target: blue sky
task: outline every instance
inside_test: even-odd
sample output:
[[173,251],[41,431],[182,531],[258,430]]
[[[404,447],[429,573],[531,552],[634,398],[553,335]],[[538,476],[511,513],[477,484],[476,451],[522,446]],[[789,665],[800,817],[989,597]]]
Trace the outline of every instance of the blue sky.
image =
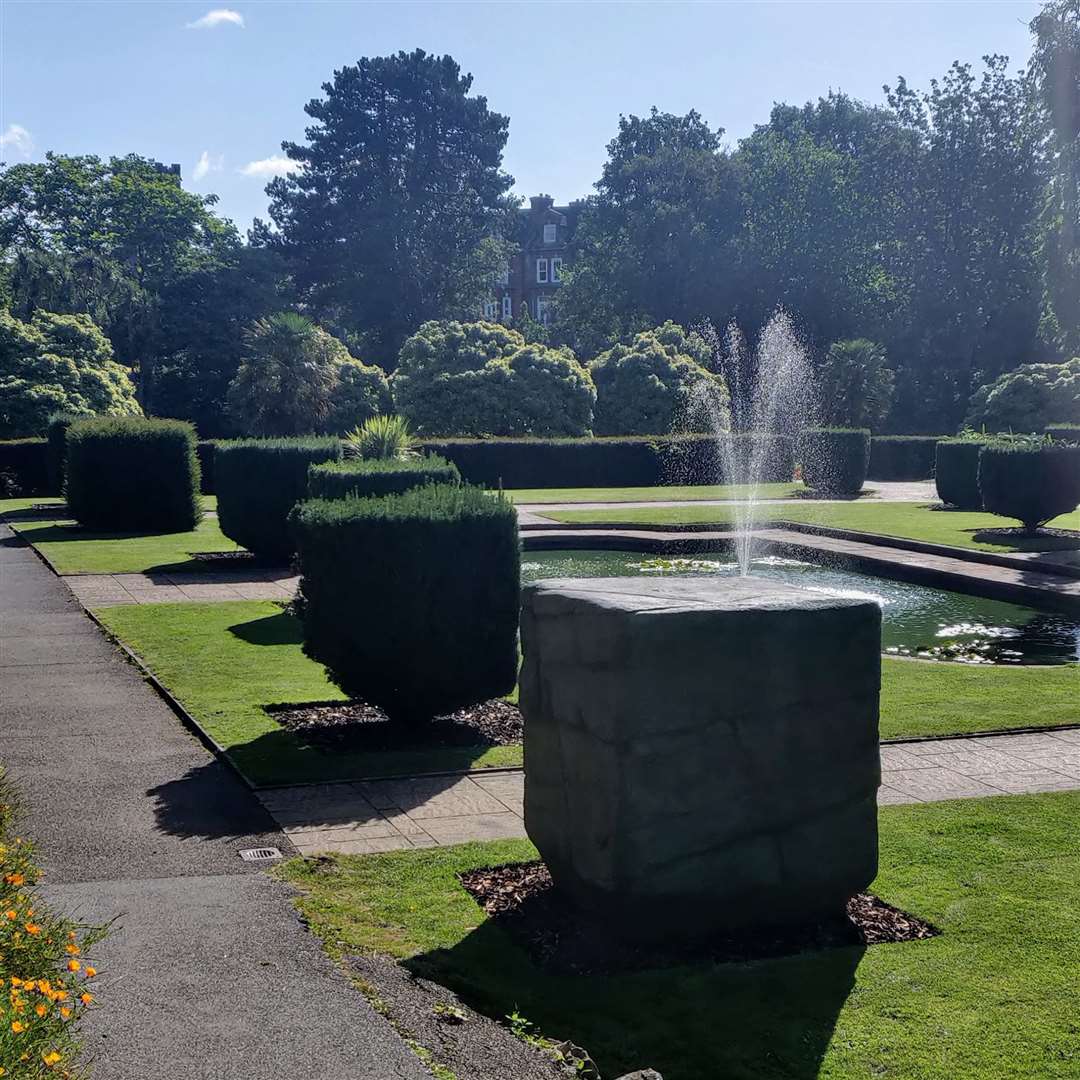
[[505,162],[521,195],[547,191],[562,202],[591,192],[621,113],[698,110],[733,142],[764,122],[774,101],[801,103],[835,88],[872,102],[882,101],[882,85],[903,74],[913,86],[923,86],[956,58],[976,62],[987,52],[1004,52],[1020,67],[1030,54],[1027,25],[1038,4],[1008,0],[1000,2],[748,3],[507,2],[391,3],[212,0],[208,4],[175,0],[0,0],[0,155],[8,162],[39,159],[46,150],[107,155],[135,152],[182,165],[185,186],[221,197],[219,209],[245,229],[265,208],[263,189],[283,139],[302,138],[305,104],[336,69],[359,58],[417,47],[454,56],[475,77],[474,90],[512,120]]

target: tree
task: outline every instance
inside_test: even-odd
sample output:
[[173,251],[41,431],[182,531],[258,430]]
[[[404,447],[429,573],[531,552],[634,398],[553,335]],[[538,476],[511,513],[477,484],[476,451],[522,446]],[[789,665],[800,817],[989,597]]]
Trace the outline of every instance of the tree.
[[386,378],[378,368],[362,364],[350,355],[345,345],[304,316],[289,311],[255,321],[250,331],[247,353],[228,389],[228,406],[246,433],[257,435],[290,436],[324,432],[341,433],[390,406]]
[[392,383],[395,406],[420,435],[577,436],[590,433],[595,392],[592,380],[570,350],[526,342],[521,333],[494,323],[429,322],[404,342]]
[[0,311],[0,438],[44,435],[50,414],[61,412],[77,416],[104,415],[137,415],[141,412],[134,395],[134,388],[125,368],[115,362],[109,342],[88,316],[37,312],[28,324],[4,311]]
[[711,362],[711,349],[702,337],[669,321],[659,327],[636,335],[630,344],[618,344],[600,355],[588,365],[597,389],[597,397],[594,427],[597,435],[667,434],[678,424],[686,430],[710,430],[718,409],[722,411],[727,400],[726,386],[721,378],[709,372],[705,365]]
[[741,224],[739,174],[721,143],[722,129],[712,130],[694,110],[681,117],[653,109],[647,117],[621,117],[595,194],[582,213],[573,247],[573,259],[558,299],[557,317],[560,335],[584,355],[595,355],[612,340],[672,319],[687,326],[710,314],[728,315],[732,302],[734,246]]
[[1042,433],[1047,425],[1057,423],[1080,424],[1080,357],[1061,364],[1039,363],[1023,365],[980,387],[972,397],[966,423],[970,426],[996,432]]
[[513,180],[500,168],[509,120],[489,110],[485,97],[470,96],[472,80],[450,56],[435,57],[418,50],[386,57],[365,58],[334,73],[333,81],[323,85],[324,97],[310,101],[305,110],[314,122],[306,129],[306,144],[284,142],[283,147],[296,170],[269,183],[270,216],[280,233],[276,237],[263,226],[255,231],[285,252],[302,299],[323,317],[362,337],[367,352],[389,368],[404,338],[422,321],[475,309],[505,253],[495,238],[511,206],[507,193]]
[[887,365],[886,353],[882,346],[865,338],[834,341],[818,366],[816,394],[821,421],[830,425],[878,430],[890,411],[894,390],[894,373]]

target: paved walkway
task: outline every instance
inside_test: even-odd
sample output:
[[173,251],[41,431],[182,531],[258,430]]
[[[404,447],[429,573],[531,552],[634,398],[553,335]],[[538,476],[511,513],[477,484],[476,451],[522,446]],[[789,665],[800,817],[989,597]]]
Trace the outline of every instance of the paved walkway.
[[68,575],[63,578],[80,602],[89,608],[122,605],[156,603],[291,599],[295,592],[299,579],[291,570],[252,570],[245,571],[209,571],[198,573],[162,573],[90,574]]
[[[263,790],[258,796],[301,853],[312,855],[322,852],[367,853],[526,835],[523,820],[524,775],[519,769],[411,779],[313,785]],[[1059,732],[933,740],[882,746],[882,786],[877,797],[880,805],[937,801],[960,798],[1080,789],[1080,729]]]
[[26,830],[38,843],[46,874],[46,896],[66,913],[93,923],[119,918],[111,937],[97,949],[99,1007],[88,1014],[85,1030],[97,1080],[253,1080],[318,1076],[327,1080],[431,1079],[389,1026],[336,970],[292,910],[287,889],[238,857],[238,849],[270,845],[291,852],[289,843],[257,800],[181,726],[177,719],[78,608],[66,586],[0,524],[0,758],[24,796]]

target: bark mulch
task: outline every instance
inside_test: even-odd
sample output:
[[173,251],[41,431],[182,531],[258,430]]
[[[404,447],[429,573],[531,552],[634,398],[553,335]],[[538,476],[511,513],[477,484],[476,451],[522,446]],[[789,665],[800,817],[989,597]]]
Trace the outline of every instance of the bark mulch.
[[379,751],[427,746],[502,746],[520,743],[523,735],[522,717],[517,707],[501,699],[493,699],[446,715],[434,717],[429,724],[418,726],[395,724],[380,710],[363,702],[320,702],[298,705],[266,706],[267,710],[276,721],[308,745],[323,751]]
[[262,558],[247,550],[234,550],[215,552],[187,552],[189,558],[207,570],[215,570],[232,571],[254,569],[288,569],[287,565],[280,560],[275,560]]
[[458,879],[488,915],[516,940],[539,966],[558,973],[603,974],[703,963],[743,962],[835,947],[864,946],[928,939],[941,932],[923,920],[899,910],[870,894],[859,894],[848,900],[846,917],[802,926],[745,930],[701,943],[636,943],[614,935],[602,914],[580,911],[557,889],[545,864],[539,861],[476,869],[460,875]]

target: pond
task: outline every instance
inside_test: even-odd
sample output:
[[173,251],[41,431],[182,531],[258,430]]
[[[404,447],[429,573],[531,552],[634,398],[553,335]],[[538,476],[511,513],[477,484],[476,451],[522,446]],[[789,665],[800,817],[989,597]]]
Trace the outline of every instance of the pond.
[[[871,599],[881,605],[883,617],[882,641],[884,653],[983,664],[1060,664],[1080,661],[1080,619],[1033,608],[779,557],[764,557],[753,561],[753,574],[833,595]],[[593,577],[671,574],[737,574],[736,562],[722,557],[681,558],[659,557],[630,551],[579,551],[530,551],[522,555],[522,578],[526,581],[555,577]]]

